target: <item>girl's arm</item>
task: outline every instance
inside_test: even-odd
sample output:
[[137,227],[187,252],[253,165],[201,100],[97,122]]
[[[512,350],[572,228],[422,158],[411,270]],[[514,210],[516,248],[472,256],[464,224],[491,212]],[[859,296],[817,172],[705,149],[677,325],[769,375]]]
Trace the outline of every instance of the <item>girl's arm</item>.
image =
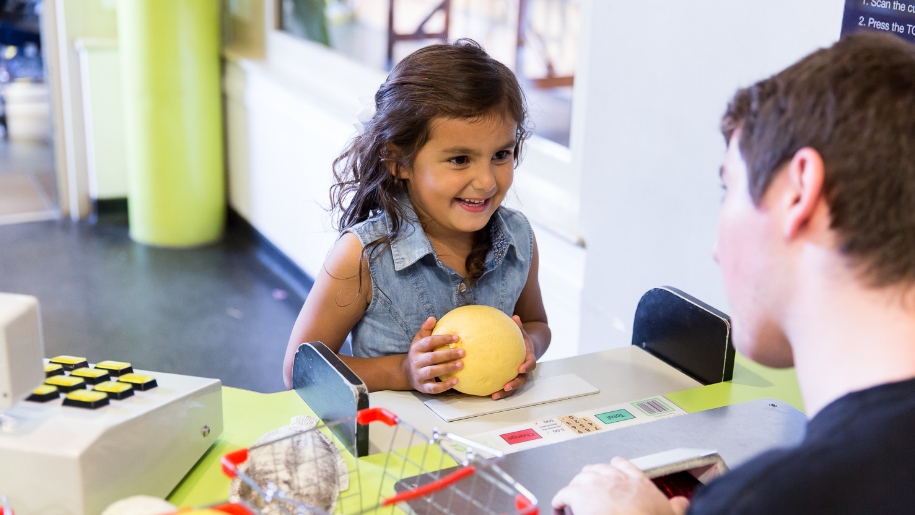
[[456,360],[464,356],[461,349],[431,352],[435,348],[451,342],[452,335],[429,336],[421,330],[414,339],[410,353],[373,358],[360,358],[339,355],[340,348],[353,327],[363,316],[371,300],[372,285],[368,264],[364,258],[362,244],[353,233],[345,233],[331,250],[308,295],[294,326],[285,354],[283,376],[287,388],[292,388],[292,369],[296,350],[301,343],[319,341],[323,343],[340,357],[366,385],[369,391],[422,389],[425,393],[438,393],[454,385],[449,383],[434,383],[434,377],[455,371],[461,364]]
[[529,335],[535,356],[538,360],[548,349],[551,339],[551,332],[548,326],[547,317],[542,298],[539,282],[539,255],[536,237],[534,237],[532,259],[531,265],[527,281],[520,295],[515,307],[514,314],[519,317],[523,325],[523,330]]
[[539,253],[536,240],[534,237],[531,265],[526,283],[516,304],[513,317],[521,329],[528,349],[528,354],[525,360],[519,368],[519,375],[511,381],[501,390],[491,395],[495,399],[506,397],[522,386],[527,382],[528,375],[536,366],[536,362],[548,349],[551,338],[551,332],[547,322],[546,312],[543,304],[539,281]]
[[337,354],[351,329],[362,317],[371,299],[371,285],[368,264],[362,258],[362,244],[353,233],[347,233],[339,238],[329,253],[306,299],[293,328],[287,347],[284,361],[283,376],[286,387],[292,388],[292,368],[296,350],[301,343],[320,341]]

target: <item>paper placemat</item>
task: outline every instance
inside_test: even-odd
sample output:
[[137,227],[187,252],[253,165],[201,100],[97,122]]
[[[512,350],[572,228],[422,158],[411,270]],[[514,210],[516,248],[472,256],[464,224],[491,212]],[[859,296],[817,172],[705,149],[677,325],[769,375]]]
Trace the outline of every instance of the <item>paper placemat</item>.
[[526,384],[512,396],[495,401],[490,397],[479,397],[457,393],[438,397],[424,401],[425,405],[447,422],[451,422],[499,412],[522,408],[577,397],[599,393],[600,390],[575,374],[564,374],[557,376],[537,379]]

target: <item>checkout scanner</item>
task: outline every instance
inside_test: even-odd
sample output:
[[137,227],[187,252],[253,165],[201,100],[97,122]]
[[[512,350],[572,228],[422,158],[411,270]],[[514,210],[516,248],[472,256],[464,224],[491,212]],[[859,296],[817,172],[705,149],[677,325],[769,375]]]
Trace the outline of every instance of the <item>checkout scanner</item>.
[[[730,319],[726,314],[673,287],[657,287],[643,294],[634,317],[632,345],[538,364],[528,384],[513,396],[497,401],[458,394],[431,396],[416,392],[392,391],[367,392],[365,385],[336,355],[320,342],[303,343],[296,353],[293,370],[293,388],[325,423],[344,417],[370,406],[387,408],[424,433],[453,433],[503,452],[499,466],[540,499],[548,499],[586,464],[609,461],[615,456],[628,457],[659,478],[685,473],[702,483],[770,448],[799,443],[805,431],[806,415],[783,402],[765,399],[689,414],[664,396],[669,393],[732,380],[735,352],[731,340]],[[337,437],[352,444],[362,456],[383,452],[395,437],[384,427],[354,426],[337,428]],[[577,393],[550,397],[551,393],[570,383],[585,384]],[[451,417],[435,403],[463,405],[464,416]],[[538,385],[546,385],[547,392],[538,392]],[[499,407],[514,402],[510,409]]]

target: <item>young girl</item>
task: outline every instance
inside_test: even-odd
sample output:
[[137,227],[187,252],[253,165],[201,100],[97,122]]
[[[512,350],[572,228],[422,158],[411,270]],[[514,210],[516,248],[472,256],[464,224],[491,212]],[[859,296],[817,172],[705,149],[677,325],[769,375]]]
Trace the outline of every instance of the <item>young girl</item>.
[[337,353],[351,331],[353,356],[339,356],[372,390],[415,390],[429,394],[444,392],[457,384],[457,378],[440,383],[435,378],[461,369],[463,349],[434,350],[458,339],[453,335],[430,335],[437,319],[456,307],[471,304],[490,305],[512,316],[521,329],[528,352],[517,377],[491,396],[495,399],[506,397],[522,386],[551,341],[538,280],[538,251],[531,227],[522,213],[500,206],[512,182],[528,130],[524,98],[514,74],[470,39],[429,46],[409,55],[394,68],[374,96],[375,113],[334,163],[335,184],[331,190],[332,207],[339,215],[340,238],[329,253],[293,329],[284,360],[284,381],[290,388],[295,351],[302,342],[321,341]]

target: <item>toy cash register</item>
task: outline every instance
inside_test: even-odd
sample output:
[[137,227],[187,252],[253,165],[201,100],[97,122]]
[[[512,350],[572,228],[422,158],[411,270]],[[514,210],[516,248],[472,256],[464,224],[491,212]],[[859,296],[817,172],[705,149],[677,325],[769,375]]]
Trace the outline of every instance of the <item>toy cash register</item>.
[[61,514],[97,514],[115,500],[136,494],[166,497],[223,431],[221,381],[135,369],[131,363],[103,359],[93,364],[81,356],[59,356],[42,361],[43,347],[37,300],[33,297],[0,293],[0,495],[5,495],[16,515]]

